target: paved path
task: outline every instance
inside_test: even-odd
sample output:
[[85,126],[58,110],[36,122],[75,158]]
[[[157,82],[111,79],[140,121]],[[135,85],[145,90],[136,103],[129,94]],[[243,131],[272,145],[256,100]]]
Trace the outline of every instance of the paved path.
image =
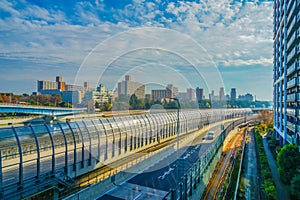
[[244,164],[245,170],[242,176],[243,186],[245,194],[245,199],[248,200],[255,200],[259,199],[259,189],[257,163],[256,148],[255,143],[254,132],[249,130],[249,134],[247,136],[247,143],[245,151],[245,155]]
[[289,195],[280,179],[279,173],[278,173],[275,159],[274,159],[272,154],[269,148],[267,139],[265,136],[263,139],[264,150],[265,150],[269,165],[271,169],[273,179],[275,183],[276,187],[277,195],[279,200],[290,200]]

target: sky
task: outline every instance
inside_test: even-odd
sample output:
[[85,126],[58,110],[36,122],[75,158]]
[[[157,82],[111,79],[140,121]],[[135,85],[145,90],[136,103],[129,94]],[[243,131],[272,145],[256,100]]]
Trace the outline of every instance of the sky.
[[215,94],[223,86],[228,94],[231,88],[237,88],[237,94],[253,93],[260,100],[272,100],[273,64],[272,51],[273,23],[273,1],[263,0],[200,0],[195,1],[157,0],[103,0],[89,1],[59,0],[55,1],[49,0],[1,0],[0,5],[0,92],[29,93],[36,91],[36,80],[55,80],[55,76],[61,75],[66,82],[72,84],[81,84],[85,81],[89,81],[94,88],[99,83],[103,83],[110,90],[115,89],[117,85],[127,74],[132,76],[133,80],[141,82],[150,87],[164,87],[170,83],[178,87],[182,91],[189,87],[193,88],[200,87],[204,88],[206,97],[209,91],[215,90]]

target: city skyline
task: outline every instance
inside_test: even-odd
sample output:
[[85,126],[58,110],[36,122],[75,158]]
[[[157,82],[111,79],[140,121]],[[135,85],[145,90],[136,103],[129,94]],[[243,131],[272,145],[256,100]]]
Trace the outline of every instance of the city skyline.
[[[160,49],[150,52],[138,52],[127,57],[123,56],[121,60],[117,60],[110,73],[105,79],[114,80],[108,83],[108,88],[113,89],[121,76],[114,77],[115,72],[127,69],[122,64],[133,67],[138,82],[165,84],[162,80],[169,82],[173,79],[177,79],[176,74],[185,77],[176,84],[180,90],[184,88],[195,88],[205,82],[208,86],[210,92],[213,88],[216,92],[220,86],[229,89],[234,86],[242,93],[250,92],[257,95],[258,99],[267,100],[272,100],[272,1],[222,1],[196,2],[184,1],[180,3],[172,2],[164,3],[160,1],[126,1],[119,3],[113,1],[77,2],[41,2],[37,4],[24,1],[20,2],[13,2],[3,1],[0,7],[1,11],[0,18],[2,23],[1,30],[5,36],[1,41],[1,58],[0,81],[1,91],[18,93],[34,91],[36,78],[48,80],[58,74],[62,75],[66,82],[77,84],[77,76],[85,63],[94,64],[90,56],[88,62],[84,61],[98,45],[112,38],[111,43],[114,48],[106,51],[104,55],[112,55],[114,50],[122,44],[119,39],[113,38],[127,31],[134,29],[140,29],[138,35],[134,40],[139,47],[149,47],[149,40],[154,41],[161,38]],[[193,66],[200,74],[195,77],[195,73],[189,67],[188,61],[178,57],[172,57],[175,48],[181,50],[180,55],[185,55],[187,52],[201,64]],[[171,36],[158,30],[147,33],[149,27],[175,31]],[[178,36],[186,42],[174,45],[167,40],[179,41]],[[201,46],[201,52],[188,41],[194,41]],[[218,75],[217,83],[206,81],[214,78]],[[171,71],[172,77],[156,76],[167,74]],[[212,67],[215,71],[213,76],[209,73]],[[126,36],[127,41],[132,41],[132,37]],[[96,85],[97,81],[91,81],[92,86]],[[144,41],[145,35],[152,36]],[[200,55],[206,55],[202,61]],[[201,80],[203,74],[208,77]],[[183,79],[189,79],[187,85]],[[145,80],[146,75],[152,78]],[[71,15],[75,9],[76,15]],[[85,76],[86,81],[91,77]],[[205,62],[210,59],[209,63]]]
[[[135,78],[130,75],[126,75],[122,81],[118,83],[118,87],[113,90],[110,90],[105,87],[105,83],[99,83],[95,88],[91,88],[89,81],[84,81],[83,86],[79,85],[71,85],[64,81],[62,76],[55,76],[55,82],[50,80],[37,80],[37,84],[36,91],[33,91],[32,94],[57,94],[61,95],[64,91],[74,92],[76,91],[82,94],[81,98],[84,98],[84,93],[88,91],[96,91],[104,93],[109,92],[112,94],[114,93],[118,96],[123,95],[129,96],[134,94],[140,99],[147,99],[146,95],[151,95],[153,101],[160,99],[156,97],[167,98],[178,98],[184,100],[196,101],[203,100],[209,100],[214,101],[218,100],[223,101],[233,101],[240,100],[253,99],[249,101],[257,101],[255,93],[254,96],[248,92],[243,94],[241,93],[237,93],[237,88],[230,88],[230,92],[225,90],[224,91],[224,87],[219,87],[219,95],[215,95],[215,90],[205,92],[204,88],[200,87],[192,88],[185,88],[185,90],[180,90],[172,83],[167,84],[164,88],[158,87],[154,87],[148,88],[147,86],[133,80]],[[60,88],[62,84],[64,87]]]

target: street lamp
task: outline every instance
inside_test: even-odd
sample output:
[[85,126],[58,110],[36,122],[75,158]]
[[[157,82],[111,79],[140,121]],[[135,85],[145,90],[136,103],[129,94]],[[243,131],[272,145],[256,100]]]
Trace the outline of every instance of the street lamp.
[[176,101],[177,105],[177,134],[176,132],[177,136],[177,152],[179,149],[179,132],[180,124],[179,115],[181,107],[180,103],[178,99],[179,98],[169,98],[171,99],[175,101]]
[[170,98],[171,101],[171,99],[175,101],[176,101],[177,105],[177,134],[176,132],[177,136],[177,152],[176,150],[177,154],[177,179],[179,183],[180,178],[179,180],[180,173],[179,168],[180,168],[179,149],[179,134],[180,124],[179,115],[181,107],[178,98]]

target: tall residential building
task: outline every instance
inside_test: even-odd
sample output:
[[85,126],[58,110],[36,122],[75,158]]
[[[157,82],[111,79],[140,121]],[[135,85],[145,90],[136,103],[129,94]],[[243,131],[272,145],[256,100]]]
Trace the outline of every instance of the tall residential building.
[[209,95],[209,100],[211,101],[215,100],[214,91],[213,89]]
[[55,82],[51,81],[39,80],[37,82],[37,90],[38,92],[42,92],[44,90],[56,90],[65,91],[66,87],[65,81],[64,83],[62,80],[62,76],[57,76]]
[[196,101],[196,98],[195,89],[191,88],[188,88],[187,91],[187,96],[186,97],[188,101]]
[[236,101],[236,88],[231,88],[230,99],[232,101]]
[[131,76],[127,75],[126,76],[124,81],[118,83],[118,95],[122,95],[120,94],[131,96],[133,94],[134,94],[140,99],[144,99],[145,97],[145,85],[144,85],[141,83],[132,81]]
[[225,99],[225,94],[224,89],[225,88],[221,87],[219,93],[219,99],[220,101],[224,101]]
[[65,91],[66,83],[62,81],[62,76],[56,76],[56,81],[58,84],[58,89],[61,91]]
[[85,91],[90,90],[90,83],[88,82],[84,82],[84,89],[87,90]]
[[173,86],[172,84],[168,84],[166,88],[166,97],[169,98],[173,98],[177,96],[179,92],[178,88]]
[[151,90],[151,94],[153,102],[154,101],[158,100],[160,101],[162,99],[166,98],[166,90]]
[[50,81],[40,80],[42,81],[38,80],[37,83],[37,90],[40,94],[43,90],[57,90],[58,88],[58,83],[56,82]]
[[299,69],[300,69],[299,64],[300,56],[299,52],[300,30],[300,13],[299,15],[300,4],[300,0],[274,0],[274,31],[274,43],[273,47],[274,53],[274,68],[273,72],[274,84],[273,82],[274,90],[273,89],[274,96],[274,131],[276,135],[280,140],[281,144],[294,143],[299,145],[300,130],[299,109],[300,92],[299,85],[300,80]]
[[203,92],[203,88],[201,88],[197,87],[196,90],[196,97],[198,101],[203,100],[203,96],[204,96]]
[[68,91],[79,91],[83,93],[84,91],[84,87],[82,86],[70,84],[66,84],[65,90]]

